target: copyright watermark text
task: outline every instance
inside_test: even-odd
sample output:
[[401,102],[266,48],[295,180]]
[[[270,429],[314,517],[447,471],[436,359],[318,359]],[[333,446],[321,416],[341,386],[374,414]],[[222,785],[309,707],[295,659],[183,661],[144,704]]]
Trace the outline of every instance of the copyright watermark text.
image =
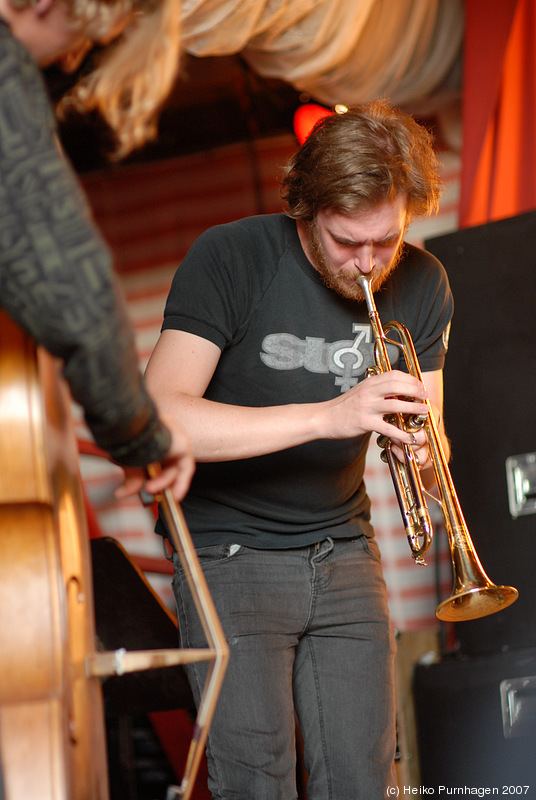
[[395,787],[389,787],[387,791],[387,797],[397,797],[436,796],[444,798],[450,797],[469,796],[481,797],[496,796],[512,797],[517,796],[529,796],[530,786],[526,785],[505,785],[497,787],[476,787],[472,786],[452,787],[440,786],[428,787],[424,786],[418,787],[405,786]]

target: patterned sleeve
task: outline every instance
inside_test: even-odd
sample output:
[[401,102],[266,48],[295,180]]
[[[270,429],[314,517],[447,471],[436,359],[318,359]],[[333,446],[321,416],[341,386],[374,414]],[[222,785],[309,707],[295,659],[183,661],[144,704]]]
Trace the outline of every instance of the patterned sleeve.
[[97,444],[123,465],[141,466],[161,459],[169,448],[169,432],[158,420],[154,406],[145,389],[138,365],[133,335],[122,296],[115,282],[109,253],[94,224],[81,188],[57,141],[55,123],[40,72],[26,52],[11,36],[6,26],[0,24],[0,305],[39,343],[64,362],[64,374],[75,400],[83,407],[85,418]]

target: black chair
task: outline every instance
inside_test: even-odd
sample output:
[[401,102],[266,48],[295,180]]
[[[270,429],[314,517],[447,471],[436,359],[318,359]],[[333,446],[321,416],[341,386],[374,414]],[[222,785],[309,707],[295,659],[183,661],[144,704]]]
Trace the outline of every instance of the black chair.
[[[107,677],[102,683],[107,737],[110,792],[111,800],[143,800],[154,797],[180,778],[173,773],[150,722],[150,713],[185,709],[192,719],[196,716],[195,706],[183,665],[178,665]],[[91,539],[96,634],[99,650],[112,651],[122,648],[128,650],[174,649],[178,647],[178,633],[176,620],[154,591],[141,571],[118,542],[108,537]]]

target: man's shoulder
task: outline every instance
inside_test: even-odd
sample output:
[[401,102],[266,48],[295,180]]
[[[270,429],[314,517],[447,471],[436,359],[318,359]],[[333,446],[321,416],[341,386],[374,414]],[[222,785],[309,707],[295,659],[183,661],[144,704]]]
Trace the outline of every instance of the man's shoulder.
[[394,276],[399,280],[405,282],[430,283],[428,282],[442,283],[444,282],[448,284],[448,279],[446,271],[441,262],[431,253],[422,248],[408,243],[404,243],[400,264],[394,272]]
[[275,268],[284,254],[292,245],[297,236],[294,221],[282,214],[272,214],[248,217],[214,226],[207,230],[198,238],[192,250],[198,256],[208,257],[220,264],[231,263],[233,271],[250,270],[254,265],[268,269],[270,264]]
[[205,279],[211,274],[216,285],[220,285],[224,282],[245,291],[263,292],[278,271],[287,251],[292,248],[293,236],[297,238],[294,221],[282,214],[252,216],[220,224],[208,229],[194,242],[177,273],[177,277],[190,276],[196,283],[202,270]]
[[441,262],[431,253],[421,247],[405,242],[403,248],[402,259],[411,266],[420,267],[425,267],[427,266],[432,269],[442,269]]
[[282,213],[275,213],[273,214],[268,214],[246,217],[214,226],[206,231],[204,235],[205,237],[241,239],[283,237],[289,233],[292,229],[293,222]]

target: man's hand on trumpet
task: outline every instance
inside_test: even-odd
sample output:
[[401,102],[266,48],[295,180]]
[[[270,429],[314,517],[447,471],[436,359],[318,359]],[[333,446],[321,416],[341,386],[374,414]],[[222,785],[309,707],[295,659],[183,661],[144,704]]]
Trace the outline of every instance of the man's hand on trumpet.
[[[424,487],[428,489],[433,487],[435,480],[435,475],[429,453],[428,441],[425,430],[421,427],[414,430],[409,433],[411,440],[409,446],[413,454],[413,459],[421,474],[421,479]],[[442,436],[442,442],[447,455],[450,453],[448,442],[440,424],[440,414],[438,408],[429,402],[429,409],[433,415],[436,425]],[[392,436],[391,441],[391,447],[393,454],[397,457],[399,461],[404,462],[405,458],[403,446],[403,441]],[[378,443],[381,447],[385,447],[385,438],[380,436]]]

